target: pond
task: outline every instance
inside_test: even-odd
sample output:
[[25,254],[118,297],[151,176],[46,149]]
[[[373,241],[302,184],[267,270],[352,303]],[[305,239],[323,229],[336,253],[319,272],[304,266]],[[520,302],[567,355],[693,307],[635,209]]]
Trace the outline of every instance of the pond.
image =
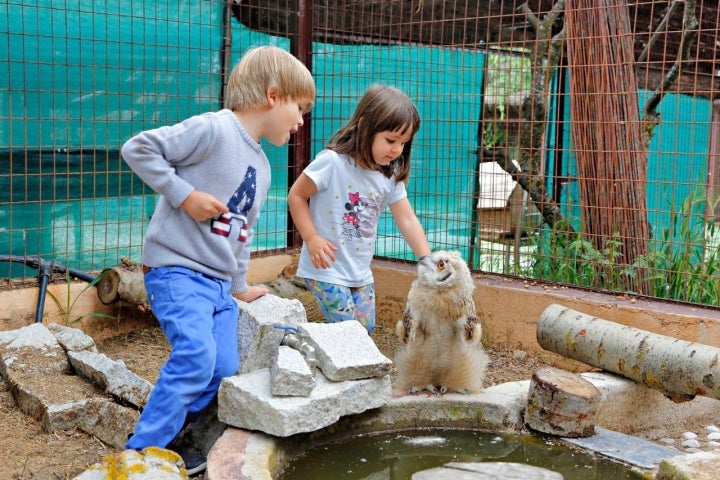
[[541,436],[459,430],[416,430],[405,432],[390,432],[359,435],[310,449],[286,464],[277,480],[328,480],[341,478],[345,480],[410,480],[413,473],[441,466],[451,462],[512,462],[530,465],[561,473],[566,480],[638,480],[651,478],[642,472],[619,462],[575,448],[555,438]]

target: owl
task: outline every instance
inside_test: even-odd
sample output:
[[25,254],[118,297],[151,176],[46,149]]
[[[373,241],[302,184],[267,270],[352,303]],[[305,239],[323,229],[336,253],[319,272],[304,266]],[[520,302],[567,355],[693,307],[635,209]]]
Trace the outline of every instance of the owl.
[[450,251],[437,251],[421,258],[417,267],[417,277],[411,285],[403,317],[396,325],[396,332],[401,344],[395,355],[395,365],[398,371],[397,386],[412,393],[428,390],[433,393],[440,392],[476,393],[481,390],[488,360],[480,342],[482,330],[476,316],[473,296],[474,284],[467,265],[458,252]]

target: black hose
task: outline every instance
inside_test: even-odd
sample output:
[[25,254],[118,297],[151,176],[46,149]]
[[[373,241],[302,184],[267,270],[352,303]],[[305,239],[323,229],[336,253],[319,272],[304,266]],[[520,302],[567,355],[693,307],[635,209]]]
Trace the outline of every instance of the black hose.
[[23,257],[10,255],[0,255],[0,261],[7,261],[25,264],[25,265],[38,270],[38,278],[40,290],[36,310],[35,323],[42,323],[42,319],[44,311],[44,306],[48,283],[53,272],[62,273],[66,273],[74,278],[90,282],[94,281],[95,277],[86,272],[69,268],[61,264],[56,263],[53,261],[46,261],[37,256],[27,256]]
[[39,285],[40,289],[36,308],[35,323],[42,323],[42,320],[44,312],[44,306],[47,288],[52,272],[52,264],[47,262],[41,262],[39,267],[38,276]]
[[71,277],[88,282],[92,282],[96,277],[84,271],[75,269],[69,268],[64,265],[51,261],[44,260],[37,256],[26,256],[0,255],[0,261],[7,261],[25,264],[25,265],[40,271],[43,264],[51,264],[51,271],[57,273],[68,273]]

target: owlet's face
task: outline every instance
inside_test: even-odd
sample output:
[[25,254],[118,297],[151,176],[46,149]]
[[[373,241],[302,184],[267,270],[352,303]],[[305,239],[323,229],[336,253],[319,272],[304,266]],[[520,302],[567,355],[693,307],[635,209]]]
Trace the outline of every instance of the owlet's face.
[[442,251],[437,251],[421,258],[418,264],[418,280],[423,284],[429,287],[440,288],[450,288],[465,280],[469,277],[469,271],[464,261],[458,252]]

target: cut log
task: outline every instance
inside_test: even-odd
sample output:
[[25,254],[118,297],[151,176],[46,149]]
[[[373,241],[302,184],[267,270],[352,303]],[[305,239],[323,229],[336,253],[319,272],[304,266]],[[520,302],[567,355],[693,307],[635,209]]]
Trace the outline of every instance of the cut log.
[[660,391],[673,401],[678,402],[690,400],[697,395],[720,399],[720,349],[710,346],[657,334],[597,318],[553,303],[542,313],[537,326],[537,342],[545,349],[584,363],[625,377]]
[[577,374],[551,367],[544,367],[537,370],[533,375],[531,379],[527,403],[525,411],[525,422],[531,429],[544,433],[566,437],[586,437],[594,434],[595,421],[601,398],[600,392],[594,385]]
[[123,302],[139,308],[149,309],[149,305],[146,298],[146,291],[144,286],[143,273],[140,265],[133,266],[120,266],[106,269],[101,272],[101,277],[96,286],[97,293],[100,300],[103,304],[108,305],[117,302]]

